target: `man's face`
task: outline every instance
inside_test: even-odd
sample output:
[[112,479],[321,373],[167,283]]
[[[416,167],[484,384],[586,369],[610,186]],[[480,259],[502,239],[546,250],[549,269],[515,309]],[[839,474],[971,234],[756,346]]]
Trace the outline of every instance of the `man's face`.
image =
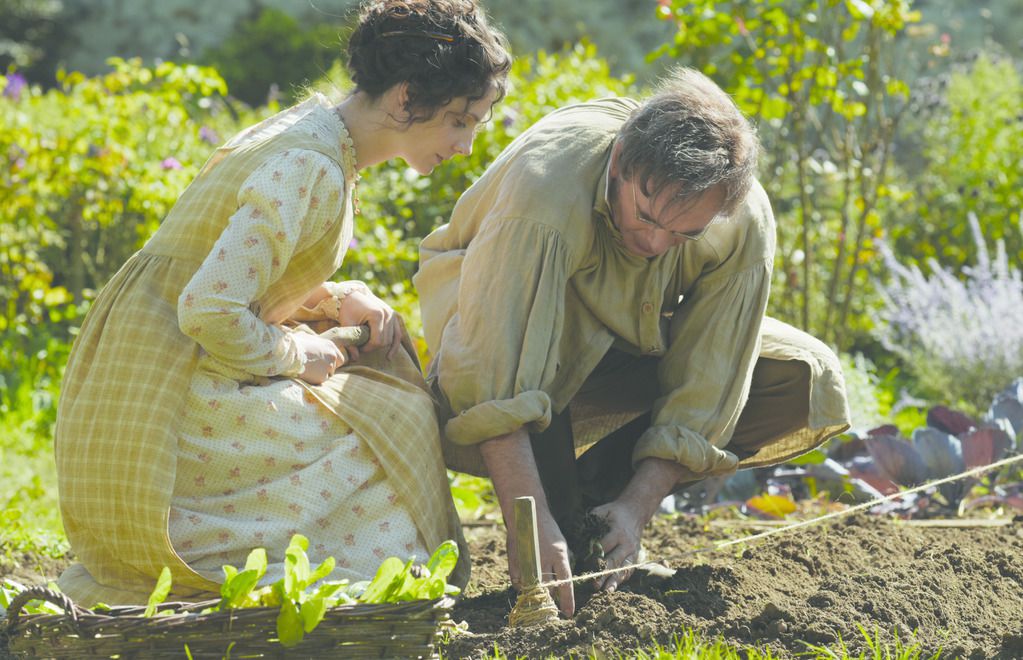
[[680,186],[667,186],[654,196],[646,194],[638,177],[625,178],[612,167],[612,178],[609,182],[608,200],[614,223],[621,233],[625,248],[632,254],[646,258],[653,258],[684,242],[702,238],[704,231],[718,215],[723,207],[725,198],[723,189],[719,186],[709,189],[694,201],[678,202],[675,197]]

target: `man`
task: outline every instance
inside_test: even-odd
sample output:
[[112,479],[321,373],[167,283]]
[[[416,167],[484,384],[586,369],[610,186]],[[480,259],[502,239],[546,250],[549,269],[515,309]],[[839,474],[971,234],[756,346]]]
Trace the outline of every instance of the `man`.
[[[455,469],[490,474],[508,526],[514,497],[536,497],[542,571],[545,579],[571,577],[567,538],[588,506],[611,528],[599,540],[608,569],[637,563],[642,532],[663,498],[685,482],[791,459],[848,428],[848,409],[838,360],[825,345],[793,327],[765,317],[775,246],[775,227],[769,201],[754,177],[758,144],[752,127],[724,92],[699,72],[679,68],[641,105],[627,99],[607,99],[558,109],[517,138],[460,199],[449,223],[429,235],[421,245],[421,268],[416,278],[427,342],[434,354],[429,380],[450,417],[445,427],[447,463]],[[568,583],[556,591],[563,614],[574,613],[574,592]],[[613,591],[630,573],[606,577],[599,586]],[[512,536],[507,537],[512,582],[518,580]]]

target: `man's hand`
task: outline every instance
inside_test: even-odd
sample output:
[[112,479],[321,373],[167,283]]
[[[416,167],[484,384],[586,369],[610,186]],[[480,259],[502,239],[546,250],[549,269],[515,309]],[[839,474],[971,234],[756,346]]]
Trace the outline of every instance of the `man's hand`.
[[[480,450],[497,494],[508,532],[507,543],[509,574],[515,588],[521,587],[521,576],[517,559],[517,549],[514,537],[514,499],[523,496],[532,496],[536,502],[537,530],[540,549],[540,568],[542,580],[566,580],[572,578],[568,555],[567,542],[551,514],[537,469],[527,431],[522,427],[514,432],[488,440],[480,444]],[[565,616],[572,616],[575,608],[573,583],[569,582],[558,587],[555,594],[560,610]]]
[[[642,519],[642,514],[631,509],[627,503],[618,500],[595,508],[593,513],[606,519],[610,526],[610,531],[599,540],[603,551],[607,569],[613,569],[636,563],[638,558],[643,530],[649,519]],[[612,574],[599,579],[598,588],[608,591],[614,591],[632,575],[633,569]]]
[[[538,505],[537,510],[537,530],[540,552],[540,565],[541,581],[566,580],[572,577],[567,543],[560,529],[545,506],[541,509]],[[522,584],[521,572],[518,562],[518,548],[514,531],[508,531],[506,539],[510,578],[513,586],[521,592]],[[556,586],[555,597],[561,611],[567,616],[574,614],[574,591],[572,582]],[[506,526],[510,528],[515,526],[506,519]]]
[[[661,500],[675,488],[684,471],[681,465],[674,462],[656,458],[646,458],[639,463],[629,483],[616,501],[594,508],[593,513],[606,517],[611,529],[600,541],[604,551],[608,569],[616,568],[637,563],[643,530],[656,511]],[[599,588],[612,592],[632,575],[632,570],[609,575],[600,583]]]

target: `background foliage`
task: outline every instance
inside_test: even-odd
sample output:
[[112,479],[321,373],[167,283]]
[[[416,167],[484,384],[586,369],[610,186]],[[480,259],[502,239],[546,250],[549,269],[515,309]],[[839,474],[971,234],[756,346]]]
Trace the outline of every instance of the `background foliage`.
[[904,159],[907,178],[912,182],[915,193],[899,211],[913,221],[901,223],[893,235],[896,252],[915,255],[920,259],[935,257],[952,267],[966,265],[977,256],[977,246],[968,223],[964,222],[967,213],[975,213],[988,240],[1004,240],[1009,254],[1016,260],[1023,256],[1023,237],[1017,229],[1018,212],[1023,208],[1023,171],[1018,156],[1023,152],[1023,83],[1016,63],[1007,58],[972,51],[950,71],[925,81],[914,100],[913,109],[919,118],[907,127],[905,138],[908,148],[919,155],[918,159]]

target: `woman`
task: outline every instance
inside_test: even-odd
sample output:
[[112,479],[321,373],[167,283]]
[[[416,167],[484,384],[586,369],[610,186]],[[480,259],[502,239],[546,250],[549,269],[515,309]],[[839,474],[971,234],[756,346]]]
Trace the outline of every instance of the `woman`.
[[[147,244],[118,272],[95,301],[69,359],[59,407],[55,443],[63,520],[78,562],[60,577],[60,588],[81,604],[144,601],[164,565],[171,568],[177,597],[192,598],[217,589],[223,563],[241,565],[252,547],[266,547],[271,561],[280,561],[292,533],[308,536],[310,559],[337,558],[335,577],[368,578],[386,555],[425,557],[442,539],[461,539],[440,456],[434,411],[416,366],[402,346],[404,331],[399,317],[359,282],[328,283],[351,240],[359,170],[398,156],[423,175],[452,155],[470,153],[474,130],[502,95],[510,62],[500,34],[490,28],[475,0],[380,0],[364,5],[347,50],[355,91],[336,107],[318,95],[243,132],[215,152]],[[350,352],[295,321],[312,319],[336,325],[369,325],[369,344]],[[268,579],[280,577],[282,563],[270,565]],[[455,575],[467,580],[467,565]]]

